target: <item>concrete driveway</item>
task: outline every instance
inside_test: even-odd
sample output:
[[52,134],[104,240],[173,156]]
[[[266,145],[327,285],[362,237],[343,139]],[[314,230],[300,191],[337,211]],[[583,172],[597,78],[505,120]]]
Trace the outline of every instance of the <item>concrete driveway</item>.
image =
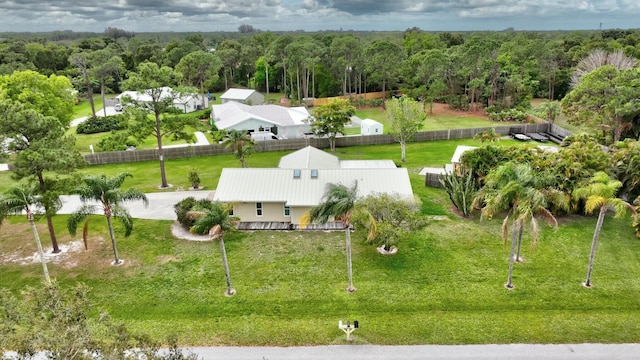
[[[158,220],[176,220],[176,215],[172,206],[185,198],[192,196],[197,199],[208,198],[212,198],[214,194],[212,190],[202,190],[200,191],[175,191],[152,193],[146,194],[149,202],[148,208],[140,201],[124,203],[124,207],[128,210],[131,216],[135,218]],[[57,212],[60,214],[69,214],[77,210],[83,204],[77,195],[64,195],[60,197],[63,203],[62,208]],[[86,204],[97,205],[95,214],[103,214],[102,207],[96,202],[89,202]]]

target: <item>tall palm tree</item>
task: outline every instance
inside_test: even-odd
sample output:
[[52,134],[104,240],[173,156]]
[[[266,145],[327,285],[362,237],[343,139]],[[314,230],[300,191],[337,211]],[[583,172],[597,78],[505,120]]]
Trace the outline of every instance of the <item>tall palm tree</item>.
[[121,173],[112,177],[107,177],[103,174],[98,176],[88,175],[83,178],[83,184],[76,189],[76,192],[80,197],[84,204],[69,217],[67,224],[70,234],[75,235],[78,224],[90,215],[96,213],[98,206],[85,203],[88,201],[95,201],[101,204],[104,215],[107,220],[115,260],[112,265],[121,265],[123,262],[118,256],[113,227],[111,217],[116,217],[120,219],[125,228],[125,237],[129,236],[133,229],[133,222],[132,218],[128,212],[122,205],[123,202],[139,200],[143,201],[146,207],[149,203],[145,194],[136,189],[128,189],[124,191],[120,188],[127,177],[133,177],[128,173]]
[[[35,219],[34,208],[43,206],[42,202],[42,198],[38,193],[38,186],[29,186],[19,185],[9,189],[4,195],[0,197],[0,225],[6,216],[12,214],[21,214],[25,212],[36,242],[38,254],[42,265],[46,284],[50,284],[51,282],[41,242],[37,228],[35,224]],[[57,208],[61,204],[58,199]]]
[[[521,243],[521,236],[525,221],[530,220],[532,228],[532,247],[536,243],[539,230],[536,215],[540,216],[553,226],[557,226],[557,220],[547,208],[550,198],[554,199],[556,205],[565,208],[568,203],[560,193],[546,188],[544,183],[528,164],[518,164],[510,162],[498,167],[487,175],[485,186],[479,191],[474,200],[475,204],[482,205],[482,217],[491,218],[496,213],[507,210],[507,214],[503,221],[502,228],[502,236],[505,242],[508,238],[509,222],[512,222],[512,231],[510,251],[508,280],[504,287],[510,289],[514,288],[512,280],[514,262],[519,260],[519,253],[520,245],[518,245],[518,255],[515,254],[517,244]],[[520,242],[517,240],[520,233]]]
[[239,159],[243,168],[248,167],[246,163],[246,157],[250,155],[255,144],[255,143],[249,134],[243,131],[233,129],[228,132],[226,137],[222,141],[222,145],[226,148],[231,148],[235,156],[235,157]]
[[620,181],[611,179],[605,172],[597,172],[590,180],[588,184],[575,190],[573,194],[574,199],[579,200],[585,200],[584,210],[588,214],[592,213],[599,208],[598,218],[594,232],[591,246],[589,262],[586,280],[583,285],[588,288],[592,286],[591,281],[591,277],[595,255],[595,252],[602,226],[607,210],[613,211],[616,217],[620,217],[628,210],[632,210],[635,208],[627,202],[614,196],[623,184]]
[[348,274],[348,287],[346,291],[353,292],[357,289],[353,286],[352,275],[351,248],[350,226],[352,213],[354,208],[357,196],[357,182],[356,180],[350,188],[342,184],[335,184],[331,183],[327,184],[322,203],[310,210],[309,215],[309,221],[316,221],[323,224],[332,219],[341,221],[345,229],[346,239],[347,264]]
[[224,232],[228,230],[232,227],[229,217],[229,211],[221,202],[199,202],[188,215],[189,216],[196,219],[194,224],[189,231],[194,233],[203,234],[208,232],[213,237],[218,240],[220,246],[221,252],[227,287],[225,294],[227,296],[235,296],[236,290],[232,288],[228,263],[224,241]]

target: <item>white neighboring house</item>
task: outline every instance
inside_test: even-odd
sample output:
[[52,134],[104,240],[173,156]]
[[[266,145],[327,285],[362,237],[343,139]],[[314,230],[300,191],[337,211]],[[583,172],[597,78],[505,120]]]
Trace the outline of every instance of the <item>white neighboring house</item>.
[[230,88],[224,93],[220,96],[222,104],[229,102],[237,102],[242,103],[248,105],[259,105],[264,103],[264,95],[263,95],[255,90],[251,89]]
[[379,135],[383,134],[383,124],[380,123],[374,120],[370,119],[366,118],[368,119],[361,120],[360,124],[361,130],[361,135]]
[[[208,101],[207,97],[200,94],[195,93],[191,94],[186,94],[183,96],[176,97],[173,101],[173,106],[184,113],[188,113],[202,109],[202,103],[204,99],[205,108],[208,107]],[[150,90],[146,90],[141,92],[135,91],[126,91],[117,96],[119,103],[123,103],[125,98],[129,98],[134,101],[142,103],[151,102],[152,99],[150,94]],[[160,98],[174,97],[174,90],[169,87],[162,87]]]
[[346,186],[352,186],[355,180],[358,184],[358,196],[362,197],[376,193],[396,194],[400,197],[414,199],[407,168],[396,168],[392,161],[381,160],[365,161],[357,165],[357,160],[344,163],[334,156],[312,147],[307,147],[281,158],[279,168],[223,168],[213,200],[233,204],[233,215],[240,218],[241,223],[258,223],[266,225],[253,227],[279,229],[298,228],[305,213],[321,203],[328,183],[340,183]]
[[310,115],[305,107],[284,107],[277,105],[270,104],[256,105],[251,106],[236,102],[229,102],[219,105],[212,105],[211,117],[216,127],[220,130],[237,130],[251,132],[270,132],[282,138],[303,138],[310,130],[308,119]]

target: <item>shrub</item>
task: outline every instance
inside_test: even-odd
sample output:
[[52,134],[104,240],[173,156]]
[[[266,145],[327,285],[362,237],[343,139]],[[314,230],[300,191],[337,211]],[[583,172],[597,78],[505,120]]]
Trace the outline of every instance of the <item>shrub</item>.
[[123,130],[126,126],[126,122],[124,116],[120,115],[114,115],[112,116],[108,116],[102,117],[94,116],[90,117],[84,122],[78,125],[76,132],[79,134],[90,134],[113,131],[116,130]]
[[196,205],[199,202],[193,197],[187,197],[174,205],[174,210],[176,213],[178,222],[189,229],[193,224],[194,220],[189,218],[187,215]]
[[191,168],[193,169],[190,169],[188,177],[193,189],[198,189],[199,187],[200,181],[201,181],[198,173],[196,168]]
[[489,117],[492,121],[509,122],[523,122],[527,120],[527,116],[526,112],[516,109],[507,109],[497,106],[490,106],[485,109],[485,112]]
[[97,143],[97,147],[99,151],[123,151],[133,147],[137,146],[137,142],[129,137],[128,133],[124,132],[119,132],[113,131],[110,135],[102,139]]
[[453,204],[464,217],[469,217],[473,209],[473,198],[477,190],[476,182],[471,171],[467,171],[466,174],[458,175],[454,173],[440,174],[439,181],[443,186],[448,194]]
[[382,106],[383,102],[383,100],[381,99],[371,99],[366,101],[368,105],[369,106],[374,107],[378,107]]

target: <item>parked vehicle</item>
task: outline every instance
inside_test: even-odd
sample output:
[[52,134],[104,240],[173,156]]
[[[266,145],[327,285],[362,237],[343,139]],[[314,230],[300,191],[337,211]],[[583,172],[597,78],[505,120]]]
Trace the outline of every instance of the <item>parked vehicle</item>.
[[281,138],[271,132],[261,131],[257,131],[259,132],[252,132],[251,134],[251,138],[255,141],[277,140],[278,140],[282,139]]
[[123,105],[120,103],[116,103],[114,106],[114,110],[118,112],[124,111],[123,110]]

